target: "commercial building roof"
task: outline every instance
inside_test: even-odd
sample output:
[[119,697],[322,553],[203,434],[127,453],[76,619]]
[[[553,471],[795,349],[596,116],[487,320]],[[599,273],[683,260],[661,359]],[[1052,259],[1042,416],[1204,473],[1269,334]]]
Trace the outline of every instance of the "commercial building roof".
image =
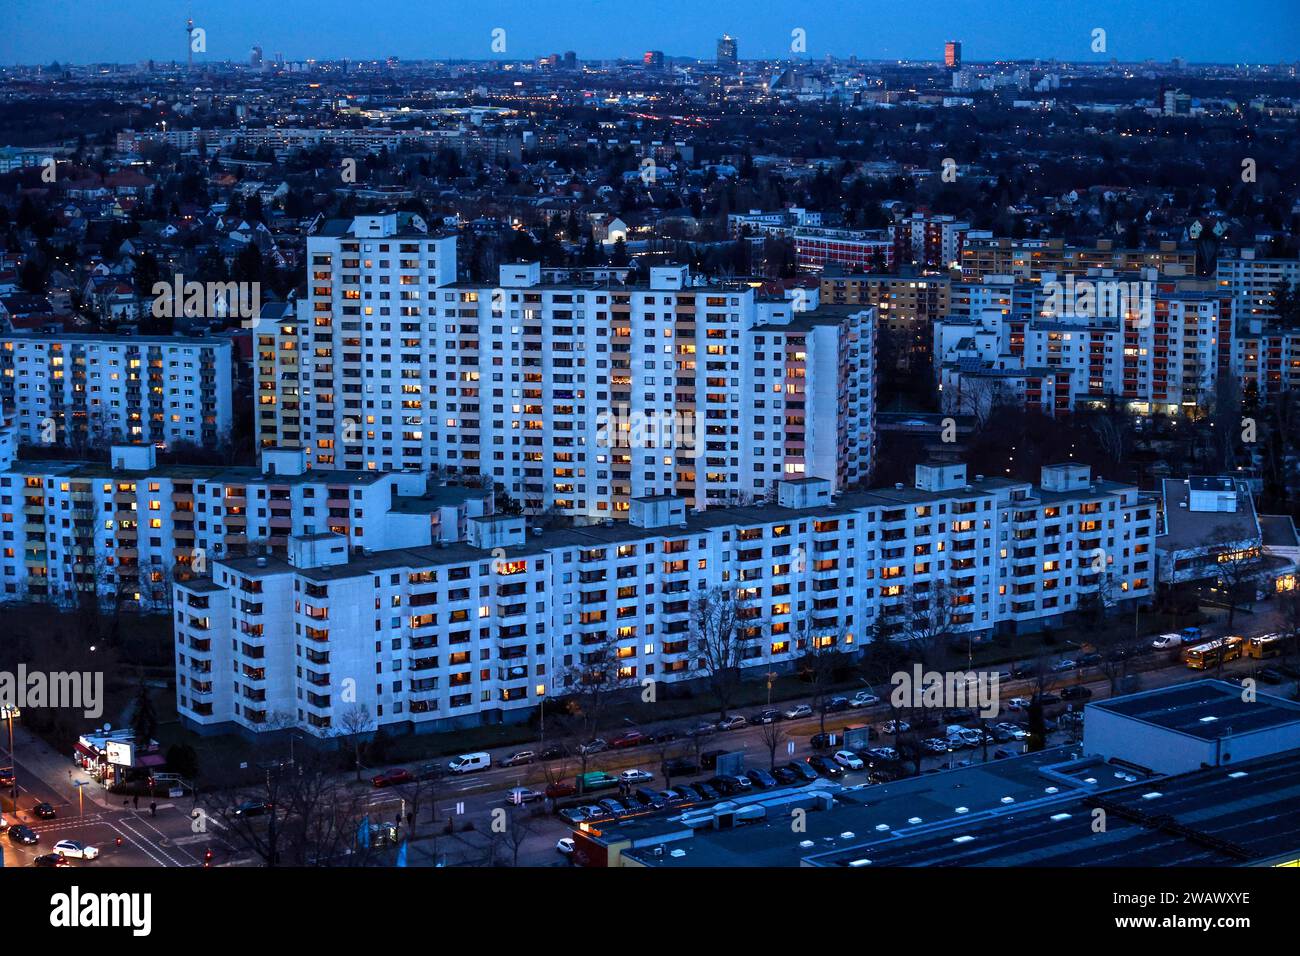
[[1220,680],[1199,680],[1191,683],[1176,685],[1088,704],[1088,708],[1114,713],[1148,725],[1209,741],[1300,723],[1300,705],[1272,695],[1261,694],[1251,701],[1243,700],[1242,688]]

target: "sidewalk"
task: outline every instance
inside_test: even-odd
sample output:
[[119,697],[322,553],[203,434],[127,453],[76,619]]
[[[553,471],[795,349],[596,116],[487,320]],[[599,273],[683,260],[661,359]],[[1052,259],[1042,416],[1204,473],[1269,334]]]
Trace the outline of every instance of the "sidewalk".
[[[93,780],[90,775],[73,764],[71,755],[57,752],[42,739],[25,730],[19,721],[14,721],[14,733],[15,761],[71,805],[79,805],[78,789],[84,790],[85,803],[104,809],[120,808],[120,798],[110,794],[103,785]],[[89,781],[85,787],[79,788],[73,784],[78,780]],[[20,776],[19,785],[26,785]]]

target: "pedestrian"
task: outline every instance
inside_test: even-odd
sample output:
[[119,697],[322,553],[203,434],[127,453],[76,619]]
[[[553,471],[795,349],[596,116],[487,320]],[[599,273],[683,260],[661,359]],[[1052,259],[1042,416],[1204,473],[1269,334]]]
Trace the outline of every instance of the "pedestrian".
[[156,813],[157,805],[156,801],[150,803],[150,811],[152,817],[156,817]]
[[133,798],[134,809],[138,811],[139,805],[139,797],[137,793]]

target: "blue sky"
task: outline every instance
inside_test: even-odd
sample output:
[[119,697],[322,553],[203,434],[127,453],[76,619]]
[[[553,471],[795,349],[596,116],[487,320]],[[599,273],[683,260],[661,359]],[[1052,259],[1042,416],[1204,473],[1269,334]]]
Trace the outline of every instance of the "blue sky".
[[[966,60],[1037,57],[1079,60],[1142,59],[1272,63],[1300,58],[1300,4],[1293,0],[901,0],[810,0],[780,3],[761,0],[529,0],[522,2],[411,0],[95,0],[1,0],[0,64],[184,59],[184,22],[188,11],[207,32],[208,58],[246,60],[251,45],[260,44],[268,57],[279,50],[289,58],[489,58],[492,29],[506,29],[506,58],[527,58],[573,49],[582,58],[634,57],[653,47],[671,55],[712,56],[717,36],[725,32],[738,37],[742,58],[781,55],[789,50],[792,29],[806,30],[808,54],[886,58],[937,58],[946,39],[962,39]],[[1106,29],[1106,54],[1091,52],[1093,29]]]

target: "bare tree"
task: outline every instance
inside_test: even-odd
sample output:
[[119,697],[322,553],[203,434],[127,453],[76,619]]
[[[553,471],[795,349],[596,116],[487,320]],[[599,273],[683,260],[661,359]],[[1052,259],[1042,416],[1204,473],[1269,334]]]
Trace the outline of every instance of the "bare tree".
[[703,671],[718,702],[720,719],[726,718],[740,684],[743,666],[749,650],[761,636],[762,626],[758,622],[757,607],[747,600],[737,599],[729,589],[715,587],[692,596],[690,603],[690,648],[697,667]]
[[769,770],[774,770],[776,766],[776,754],[778,749],[788,740],[789,736],[780,722],[773,720],[760,726],[760,738],[769,755]]
[[836,677],[845,670],[849,661],[843,650],[844,628],[837,628],[834,633],[816,633],[810,618],[804,617],[798,627],[798,646],[804,650],[798,661],[799,676],[810,685],[813,707],[819,717],[819,730],[824,733],[826,720],[826,696],[834,684]]
[[1224,602],[1228,612],[1227,628],[1231,629],[1237,612],[1245,601],[1246,593],[1249,592],[1249,600],[1253,602],[1255,579],[1258,573],[1259,549],[1237,539],[1238,532],[1230,527],[1221,525],[1212,529],[1204,540],[1216,564],[1217,582],[1224,594]]
[[605,634],[584,642],[580,648],[577,663],[564,674],[564,681],[567,688],[566,705],[568,715],[577,720],[582,729],[580,745],[576,749],[582,773],[586,773],[590,755],[586,745],[598,736],[607,707],[619,692],[634,685],[635,679],[625,675],[618,656],[618,641],[613,635]]
[[351,706],[340,715],[340,734],[351,738],[353,749],[353,762],[357,782],[361,781],[363,735],[371,730],[374,725],[374,719],[366,705],[357,703]]

